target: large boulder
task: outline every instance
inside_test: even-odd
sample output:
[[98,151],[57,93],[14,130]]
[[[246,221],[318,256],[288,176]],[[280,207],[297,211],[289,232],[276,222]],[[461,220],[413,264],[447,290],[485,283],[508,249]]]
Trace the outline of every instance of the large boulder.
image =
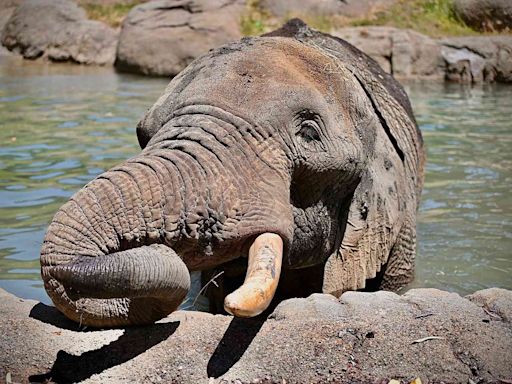
[[272,15],[280,18],[294,16],[342,16],[354,18],[362,18],[370,16],[379,11],[386,9],[393,4],[397,2],[397,0],[301,0],[260,0],[261,7],[269,11]]
[[66,319],[53,308],[33,301],[19,299],[0,289],[0,378],[9,377],[12,382],[31,382],[142,383],[312,383],[325,382],[348,383],[388,383],[390,379],[398,379],[402,383],[409,383],[417,377],[424,383],[494,383],[512,379],[512,291],[500,289],[488,289],[463,298],[456,294],[432,289],[415,289],[401,296],[388,292],[364,293],[347,291],[339,300],[329,295],[317,294],[301,299],[283,301],[269,318],[243,319],[197,312],[177,312],[155,325],[125,329],[99,330],[83,329]]
[[148,2],[133,8],[124,21],[122,27],[115,65],[120,70],[135,72],[151,75],[174,76],[187,66],[194,59],[210,49],[234,40],[239,40],[241,36],[240,23],[241,16],[245,9],[244,1],[238,0],[213,0],[209,1],[195,0],[158,0]]
[[398,78],[445,78],[446,80],[467,83],[494,82],[512,82],[512,35],[502,35],[454,37],[435,40],[411,30],[401,29],[391,27],[371,26],[344,28],[335,30],[330,34],[348,41],[378,62],[385,71]]
[[85,11],[73,2],[66,0],[25,0],[14,11],[7,22],[2,32],[2,44],[8,49],[19,53],[28,59],[45,58],[56,61],[71,61],[83,64],[110,64],[114,61],[117,38],[117,32],[101,22],[88,20]]
[[483,31],[493,31],[512,30],[512,0],[454,0],[454,10],[457,16],[461,18],[465,23],[475,29]]
[[354,27],[335,30],[330,34],[348,41],[378,62],[385,71],[398,78],[404,78],[433,77],[442,78],[444,73],[440,47],[436,41],[415,31],[390,27],[372,26],[368,27]]
[[440,40],[442,55],[446,63],[446,76],[447,80],[466,83],[493,82],[495,81],[502,82],[512,82],[512,36],[508,35],[502,35],[498,36],[475,36],[448,38]]

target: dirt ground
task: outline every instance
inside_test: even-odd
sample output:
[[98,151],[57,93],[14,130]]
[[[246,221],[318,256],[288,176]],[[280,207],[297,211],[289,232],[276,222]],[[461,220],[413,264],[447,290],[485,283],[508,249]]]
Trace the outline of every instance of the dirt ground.
[[177,312],[157,324],[137,328],[106,330],[81,329],[63,317],[52,307],[32,301],[19,299],[0,289],[0,382],[5,382],[7,377],[14,383],[22,382],[153,383],[388,383],[391,378],[406,384],[419,377],[423,383],[507,383],[512,377],[512,291],[492,288],[463,298],[456,294],[432,289],[415,289],[402,296],[387,292],[366,293],[356,292],[345,293],[340,300],[328,295],[316,294],[304,299],[293,299],[282,302],[268,318],[243,319],[197,312]]

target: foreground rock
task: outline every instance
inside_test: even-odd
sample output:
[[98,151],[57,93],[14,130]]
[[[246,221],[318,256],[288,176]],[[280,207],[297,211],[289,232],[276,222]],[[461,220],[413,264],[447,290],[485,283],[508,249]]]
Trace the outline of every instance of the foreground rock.
[[8,49],[19,53],[28,59],[45,58],[55,61],[70,61],[82,64],[112,64],[115,57],[115,49],[117,41],[117,33],[111,28],[100,22],[88,20],[85,11],[74,3],[66,0],[25,0],[17,7],[8,20],[2,32],[2,44]]
[[117,52],[116,67],[121,70],[151,75],[174,76],[187,66],[193,59],[213,48],[234,40],[238,40],[242,37],[240,29],[240,18],[245,8],[244,1],[240,0],[214,0],[210,1],[194,0],[158,0],[142,4],[131,10],[123,23]]
[[493,31],[512,30],[512,1],[508,0],[454,0],[454,10],[458,17],[464,21],[468,25],[477,30],[484,31]]
[[283,302],[268,319],[235,319],[231,317],[194,312],[177,312],[161,322],[147,327],[98,331],[88,330],[80,331],[51,307],[17,298],[0,290],[0,378],[10,373],[13,382],[74,382],[84,380],[89,383],[143,382],[176,382],[183,383],[240,382],[324,382],[353,383],[386,382],[392,377],[406,383],[419,376],[423,382],[467,383],[494,382],[512,377],[512,291],[490,288],[462,299],[459,295],[432,289],[415,289],[402,296],[387,292],[368,293],[348,292],[339,301],[332,296],[317,294],[305,299],[294,299]]

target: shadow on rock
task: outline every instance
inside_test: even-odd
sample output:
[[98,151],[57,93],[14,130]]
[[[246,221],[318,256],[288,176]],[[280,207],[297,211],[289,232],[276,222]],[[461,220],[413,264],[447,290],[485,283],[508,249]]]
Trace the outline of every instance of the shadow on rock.
[[96,350],[85,352],[78,356],[72,355],[62,350],[57,353],[57,358],[49,372],[42,374],[33,375],[28,378],[29,382],[49,382],[62,383],[79,382],[112,367],[122,364],[145,352],[147,350],[170,337],[178,328],[179,322],[172,322],[136,328],[131,328],[125,329],[124,334],[116,340]]
[[233,318],[229,326],[210,359],[207,366],[207,371],[208,377],[218,378],[227,372],[243,355],[263,325],[266,319],[263,315],[260,317],[251,319]]
[[74,331],[98,331],[98,329],[83,327],[67,318],[59,311],[55,307],[47,305],[42,303],[37,303],[31,310],[29,316],[30,317],[45,323],[50,324],[59,328]]

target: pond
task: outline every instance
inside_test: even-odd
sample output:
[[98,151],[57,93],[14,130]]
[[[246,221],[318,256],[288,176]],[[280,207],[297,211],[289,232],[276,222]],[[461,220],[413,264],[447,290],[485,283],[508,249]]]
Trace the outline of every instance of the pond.
[[[118,74],[110,69],[26,62],[13,57],[0,56],[0,271],[0,287],[16,295],[49,303],[39,275],[39,252],[46,228],[57,209],[77,190],[95,176],[139,151],[135,131],[137,121],[163,91],[169,80]],[[512,289],[512,202],[510,196],[512,180],[512,87],[495,85],[471,88],[453,84],[431,83],[411,83],[406,85],[428,149],[428,158],[426,180],[419,217],[419,248],[417,258],[417,277],[411,287],[434,287],[466,294],[482,288],[497,286]]]

